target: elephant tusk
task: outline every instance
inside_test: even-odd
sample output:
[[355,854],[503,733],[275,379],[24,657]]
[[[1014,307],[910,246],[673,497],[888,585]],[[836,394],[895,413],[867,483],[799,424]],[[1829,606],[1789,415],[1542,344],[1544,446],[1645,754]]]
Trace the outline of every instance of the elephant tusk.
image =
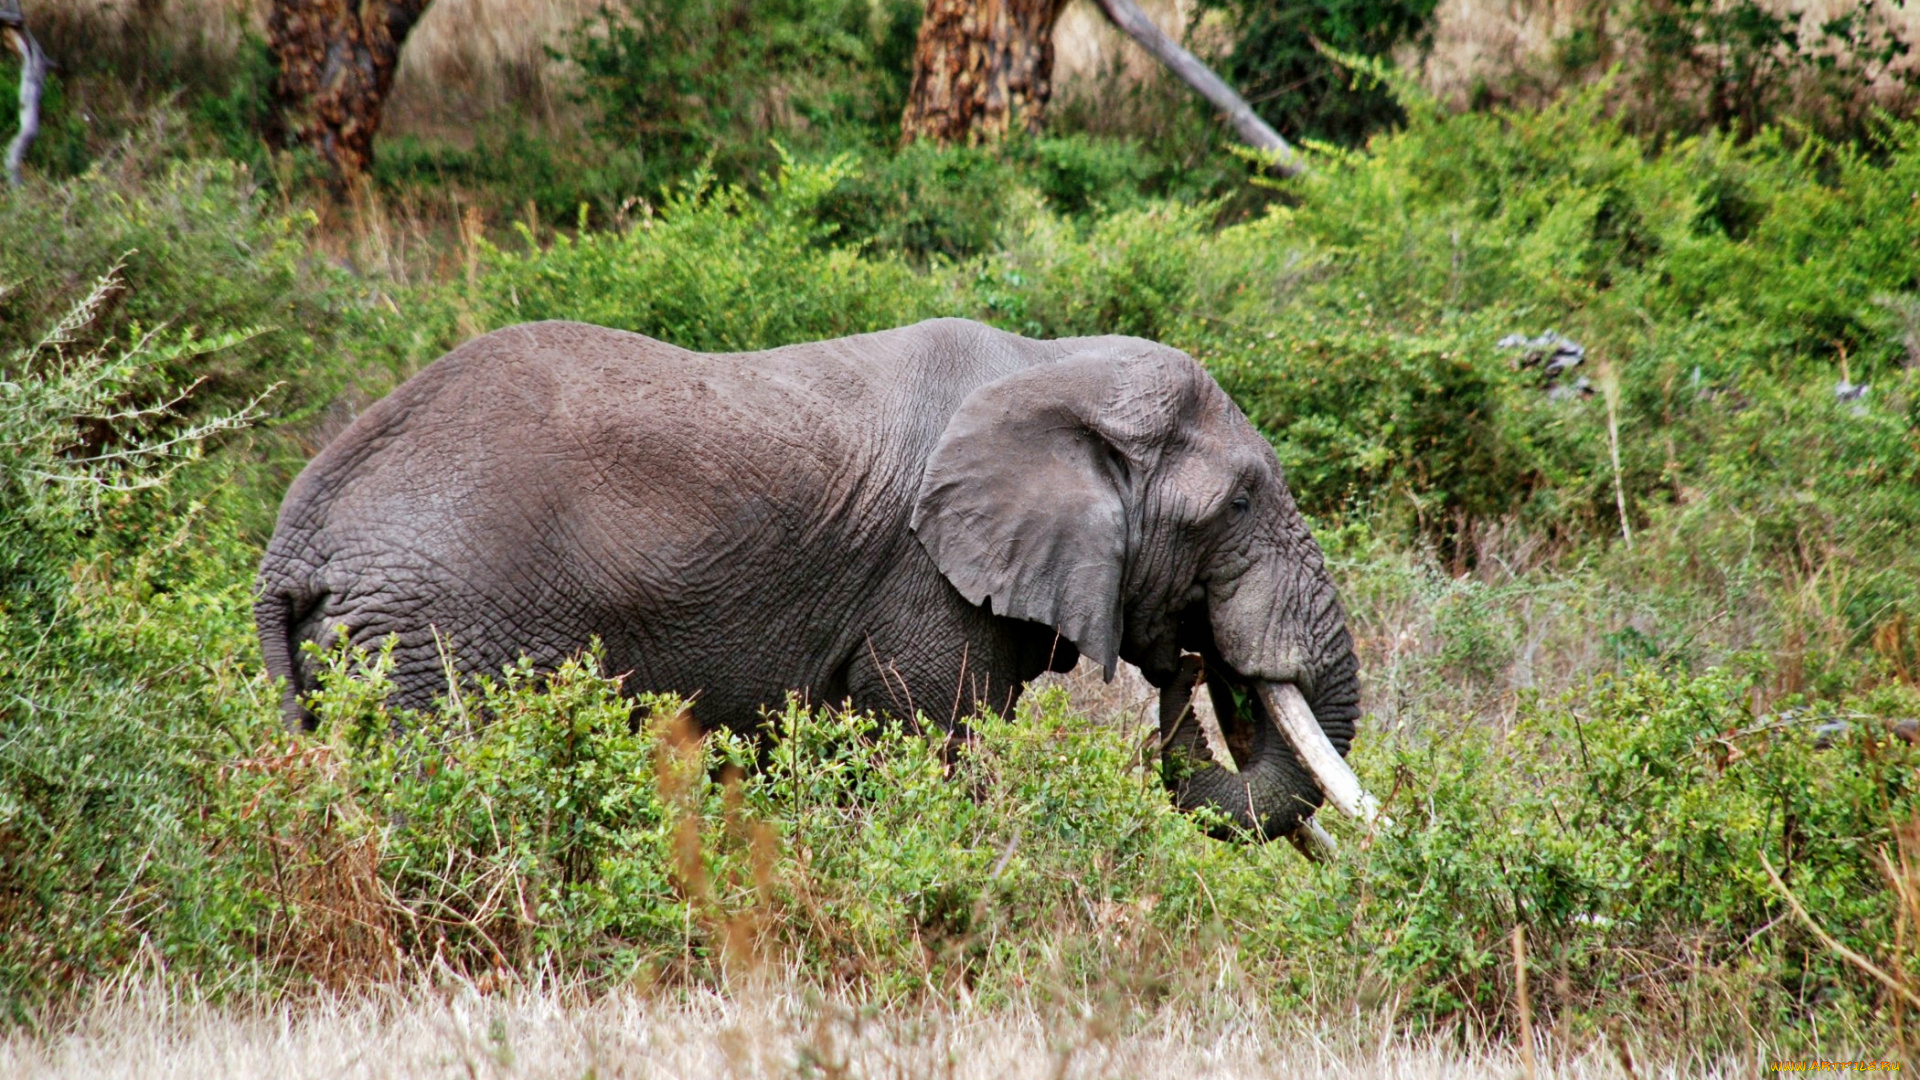
[[1259,682],[1258,694],[1267,711],[1301,763],[1329,801],[1341,811],[1371,826],[1379,816],[1378,801],[1364,790],[1357,777],[1330,742],[1298,688],[1290,683]]
[[1304,818],[1294,832],[1287,838],[1304,857],[1313,862],[1332,862],[1338,857],[1338,847],[1333,837],[1324,830],[1313,816]]

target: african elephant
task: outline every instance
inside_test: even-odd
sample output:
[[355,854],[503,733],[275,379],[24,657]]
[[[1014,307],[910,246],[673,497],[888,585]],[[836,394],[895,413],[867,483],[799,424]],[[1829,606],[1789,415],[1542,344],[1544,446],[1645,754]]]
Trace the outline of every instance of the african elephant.
[[[259,574],[255,616],[268,672],[284,680],[288,722],[311,724],[300,697],[314,688],[313,662],[300,648],[343,629],[356,644],[397,636],[394,705],[424,708],[445,690],[443,648],[467,671],[495,670],[523,655],[550,668],[597,639],[627,689],[689,694],[700,723],[753,731],[786,693],[953,725],[979,706],[1010,709],[1026,681],[1089,656],[1111,673],[1123,657],[1163,691],[1164,778],[1180,806],[1211,805],[1254,836],[1295,835],[1327,794],[1349,811],[1366,809],[1344,756],[1358,712],[1357,661],[1334,586],[1270,447],[1218,385],[1182,351],[1119,335],[1039,342],[955,318],[888,331],[745,354],[702,355],[627,332],[558,321],[509,327],[463,344],[368,409],[304,469],[287,495]],[[1213,762],[1184,703],[1204,681],[1240,760],[1238,772]]]

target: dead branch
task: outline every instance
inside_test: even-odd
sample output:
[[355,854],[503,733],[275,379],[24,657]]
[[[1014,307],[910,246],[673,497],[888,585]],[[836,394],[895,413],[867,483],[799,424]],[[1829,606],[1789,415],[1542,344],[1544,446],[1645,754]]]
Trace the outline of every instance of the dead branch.
[[38,133],[40,102],[48,67],[46,57],[39,44],[27,28],[19,0],[0,0],[0,34],[22,58],[20,93],[19,130],[8,146],[5,158],[7,177],[11,186],[18,187],[23,183],[22,167],[27,150]]
[[1234,129],[1245,142],[1271,158],[1270,170],[1281,176],[1292,176],[1304,171],[1304,163],[1295,149],[1257,115],[1245,99],[1190,52],[1159,29],[1133,0],[1094,0],[1113,23],[1224,114]]
[[1795,914],[1824,945],[1861,971],[1877,980],[1914,1007],[1920,1008],[1920,996],[1898,979],[1883,970],[1861,954],[1849,948],[1834,938],[1813,918],[1762,853],[1759,860],[1774,886],[1785,898]]

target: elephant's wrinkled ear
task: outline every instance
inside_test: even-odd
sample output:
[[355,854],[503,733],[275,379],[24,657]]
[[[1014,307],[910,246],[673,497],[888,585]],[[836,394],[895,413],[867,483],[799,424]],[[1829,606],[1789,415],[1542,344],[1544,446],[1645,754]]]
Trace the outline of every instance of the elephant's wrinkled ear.
[[1092,357],[1039,365],[978,388],[962,403],[930,456],[910,524],[944,575],[972,604],[990,603],[993,613],[1050,625],[1113,675],[1122,636],[1121,584],[1128,552],[1127,461],[1100,423],[1119,394],[1120,363]]

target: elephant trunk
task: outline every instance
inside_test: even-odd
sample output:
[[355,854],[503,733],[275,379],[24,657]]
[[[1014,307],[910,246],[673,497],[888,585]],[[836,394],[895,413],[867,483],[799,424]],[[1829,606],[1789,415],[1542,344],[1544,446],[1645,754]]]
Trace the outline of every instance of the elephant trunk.
[[[1221,672],[1208,673],[1200,656],[1184,657],[1178,677],[1161,692],[1163,779],[1181,810],[1205,806],[1229,819],[1229,827],[1215,831],[1219,835],[1250,834],[1265,839],[1286,836],[1310,858],[1327,858],[1333,853],[1331,840],[1311,819],[1323,799],[1368,823],[1377,816],[1377,803],[1366,793],[1321,726],[1299,690],[1291,683],[1256,681],[1249,689],[1246,717],[1237,717],[1234,697]],[[1204,683],[1208,686],[1216,711],[1237,760],[1237,772],[1215,760],[1192,709],[1192,694]]]

